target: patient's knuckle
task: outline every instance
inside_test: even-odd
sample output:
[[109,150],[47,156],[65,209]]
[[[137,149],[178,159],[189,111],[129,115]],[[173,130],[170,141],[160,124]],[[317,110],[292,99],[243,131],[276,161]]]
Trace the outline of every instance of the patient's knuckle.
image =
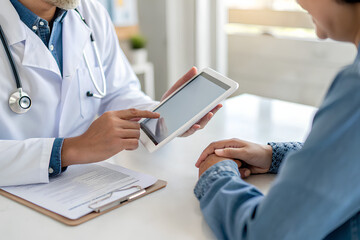
[[215,147],[217,143],[218,142],[211,142],[213,143],[209,144],[208,148],[215,148]]
[[130,108],[129,111],[131,115],[136,115],[138,112],[138,110],[134,108]]

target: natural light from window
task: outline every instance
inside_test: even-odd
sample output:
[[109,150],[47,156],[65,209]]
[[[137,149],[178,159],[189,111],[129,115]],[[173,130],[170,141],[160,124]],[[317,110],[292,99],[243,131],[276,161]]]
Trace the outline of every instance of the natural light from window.
[[282,11],[286,10],[287,11],[302,11],[301,7],[297,4],[295,0],[227,0],[227,6],[230,8],[251,9],[263,9],[265,8]]
[[292,38],[308,40],[317,40],[314,28],[310,18],[306,12],[299,6],[295,0],[228,0],[226,1],[229,11],[229,22],[226,28],[227,34],[259,34],[272,36],[282,38]]

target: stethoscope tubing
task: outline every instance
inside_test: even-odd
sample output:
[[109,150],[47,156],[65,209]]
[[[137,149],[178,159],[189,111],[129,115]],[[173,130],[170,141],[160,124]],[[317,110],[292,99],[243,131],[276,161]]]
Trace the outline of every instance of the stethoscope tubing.
[[[107,88],[106,84],[106,80],[103,67],[101,61],[96,43],[92,33],[91,32],[90,37],[91,43],[95,52],[95,57],[100,69],[101,76],[103,88],[105,90],[101,91],[99,86],[98,85],[95,80],[95,78],[88,61],[85,51],[83,53],[83,57],[85,61],[85,63],[88,69],[91,80],[94,86],[99,94],[95,94],[89,91],[85,94],[89,97],[102,98],[106,96],[106,88]],[[90,28],[85,19],[81,14],[77,8],[73,9],[77,12],[83,22]]]
[[83,54],[83,57],[86,65],[88,69],[91,80],[96,89],[99,94],[94,94],[88,91],[87,94],[87,96],[91,97],[102,98],[106,96],[106,79],[104,73],[104,72],[100,59],[95,40],[92,40],[91,43],[95,52],[96,59],[98,63],[100,69],[102,82],[103,88],[105,90],[101,91],[100,88],[96,82],[95,79],[93,72],[91,70],[87,56],[84,50]]
[[18,74],[18,72],[15,64],[11,53],[10,51],[10,47],[7,40],[5,36],[5,34],[0,24],[0,37],[6,53],[10,63],[15,79],[16,83],[17,89],[21,89],[22,88],[22,84]]
[[[9,101],[9,105],[12,111],[16,113],[21,114],[26,112],[30,109],[32,101],[28,94],[22,90],[22,84],[17,69],[10,51],[10,48],[4,32],[0,24],[0,37],[13,72],[16,83],[17,89],[15,92],[10,95]],[[101,61],[96,43],[91,32],[90,37],[91,43],[93,47],[95,54],[96,60],[99,66],[100,70],[103,88],[104,90],[102,91],[96,82],[87,57],[85,51],[83,53],[84,60],[89,72],[90,77],[92,82],[96,89],[99,94],[95,94],[89,91],[85,94],[89,97],[102,98],[106,96],[106,80],[103,67]],[[79,15],[83,22],[89,27],[89,26],[85,20],[77,9],[75,10]]]

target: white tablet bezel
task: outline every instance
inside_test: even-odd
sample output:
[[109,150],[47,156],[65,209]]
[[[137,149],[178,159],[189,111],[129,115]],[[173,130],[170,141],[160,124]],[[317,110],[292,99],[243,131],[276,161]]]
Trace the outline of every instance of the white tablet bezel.
[[[212,102],[190,120],[181,127],[166,138],[162,141],[156,145],[144,131],[140,127],[140,141],[146,148],[149,152],[153,152],[160,148],[170,141],[174,138],[182,134],[187,131],[190,127],[196,123],[204,116],[214,108],[222,101],[228,97],[235,92],[238,87],[238,83],[232,80],[209,68],[204,68],[201,72],[185,83],[153,109],[153,112],[162,105],[166,103],[168,99],[169,99],[179,91],[184,88],[187,84],[189,82],[203,73],[205,73],[225,84],[230,87],[224,93]],[[140,123],[146,120],[147,119],[143,119]]]

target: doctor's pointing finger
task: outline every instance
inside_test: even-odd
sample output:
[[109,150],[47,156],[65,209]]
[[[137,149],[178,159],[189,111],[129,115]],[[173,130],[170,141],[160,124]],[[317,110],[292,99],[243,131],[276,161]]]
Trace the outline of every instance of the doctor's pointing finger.
[[137,110],[138,109],[127,109],[129,110],[107,112],[93,122],[87,131],[83,134],[77,137],[65,139],[63,143],[62,152],[62,168],[70,165],[88,163],[101,161],[107,159],[123,150],[133,150],[138,147],[140,134],[140,125],[138,122],[130,120],[136,118],[159,118],[159,114],[154,112]]
[[[90,0],[1,0],[0,17],[0,156],[0,186],[7,186],[49,182],[49,178],[61,174],[66,166],[82,163],[97,162],[108,158],[123,150],[135,150],[139,143],[139,123],[135,121],[141,118],[159,118],[158,114],[143,110],[153,109],[158,103],[142,92],[137,78],[121,48],[112,22],[107,11],[98,1]],[[196,69],[192,69],[165,94],[169,94],[196,74]],[[191,129],[191,133],[205,125],[209,116]]]

